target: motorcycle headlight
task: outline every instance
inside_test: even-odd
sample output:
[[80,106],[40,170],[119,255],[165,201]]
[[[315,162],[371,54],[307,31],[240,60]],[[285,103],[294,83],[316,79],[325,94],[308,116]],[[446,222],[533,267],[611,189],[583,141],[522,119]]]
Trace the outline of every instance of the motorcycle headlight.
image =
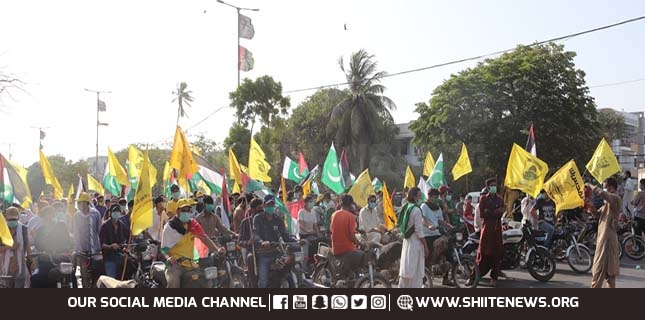
[[218,271],[217,267],[210,267],[204,269],[204,274],[205,278],[209,280],[216,279],[218,275]]
[[304,253],[302,252],[295,252],[294,254],[294,258],[295,262],[302,262],[304,259]]
[[69,262],[61,262],[59,268],[61,273],[66,275],[74,273],[73,272],[73,264]]
[[458,241],[462,241],[463,239],[463,234],[461,233],[457,233],[456,236],[456,240]]
[[226,249],[228,252],[235,251],[236,249],[236,243],[234,242],[227,242],[226,245]]

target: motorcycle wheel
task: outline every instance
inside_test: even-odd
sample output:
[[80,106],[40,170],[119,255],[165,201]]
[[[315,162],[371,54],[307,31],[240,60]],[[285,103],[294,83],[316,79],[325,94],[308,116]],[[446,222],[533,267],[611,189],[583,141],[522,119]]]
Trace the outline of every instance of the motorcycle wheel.
[[234,273],[229,281],[228,287],[231,288],[246,288],[247,279],[241,274],[238,273]]
[[[460,256],[461,265],[453,263],[451,272],[451,276],[454,284],[459,288],[476,288],[480,279],[480,273],[479,269],[477,265],[473,259],[467,256]],[[467,285],[467,283],[473,273],[475,274],[475,279],[472,285]]]
[[591,250],[592,255],[595,254],[596,245],[597,239],[597,232],[590,232],[588,236],[586,238],[586,243],[587,247]]
[[521,243],[519,249],[520,250],[519,254],[520,256],[519,267],[523,269],[527,269],[527,262],[526,255],[528,251],[528,246],[526,242],[525,241]]
[[642,260],[645,256],[645,241],[640,237],[631,235],[624,239],[622,243],[621,254],[624,252],[630,259],[635,260]]
[[542,282],[547,282],[552,279],[555,274],[556,268],[556,260],[545,247],[539,247],[534,251],[532,251],[527,264],[528,270],[530,275],[535,279]]
[[[390,281],[382,275],[375,273],[374,276],[374,287],[372,288],[390,288],[392,287]],[[355,285],[355,288],[371,288],[369,275],[365,275],[358,280]]]
[[564,239],[559,239],[555,240],[552,246],[552,250],[554,255],[554,258],[558,261],[563,261],[567,258],[566,255],[567,250],[569,246],[569,242]]
[[578,245],[577,251],[575,248],[571,250],[567,260],[568,264],[573,271],[577,273],[582,274],[589,272],[591,270],[593,263],[593,259],[589,250],[581,245]]
[[335,284],[335,280],[333,275],[330,269],[325,266],[327,265],[318,265],[320,266],[316,266],[312,279],[313,282],[327,287],[331,287]]
[[423,284],[423,288],[433,288],[433,275],[430,269],[426,267],[424,273]]

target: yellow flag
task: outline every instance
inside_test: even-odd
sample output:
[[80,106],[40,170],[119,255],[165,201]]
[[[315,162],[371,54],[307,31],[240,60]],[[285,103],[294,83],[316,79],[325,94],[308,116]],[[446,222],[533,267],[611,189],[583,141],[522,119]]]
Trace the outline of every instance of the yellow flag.
[[355,202],[361,207],[367,206],[367,200],[368,196],[375,193],[373,188],[372,181],[369,174],[369,169],[365,169],[356,179],[348,194],[352,196]]
[[396,227],[397,221],[397,217],[395,213],[392,200],[388,190],[387,185],[385,181],[383,181],[383,210],[384,220],[383,220],[387,230],[391,230]]
[[198,146],[192,145],[191,150],[192,148],[192,152],[199,156],[203,156],[202,155],[197,147]]
[[74,202],[74,187],[72,182],[67,197],[67,210],[70,215],[74,214],[76,210],[75,211]]
[[544,185],[545,190],[549,196],[556,203],[556,214],[563,210],[575,209],[584,205],[584,182],[576,165],[574,160],[571,160],[564,166],[557,171]]
[[100,183],[92,176],[88,173],[87,175],[88,185],[88,190],[93,190],[97,192],[102,195],[106,194],[105,193],[104,189]]
[[600,184],[613,175],[620,172],[621,170],[617,160],[609,145],[604,138],[603,138],[586,167],[589,172]]
[[21,204],[23,208],[29,208],[30,206],[33,202],[32,196],[28,183],[27,178],[28,170],[17,163],[9,160],[7,160],[12,167],[16,170],[26,188],[27,196],[23,199],[23,203]]
[[255,140],[251,138],[250,148],[249,155],[249,177],[258,181],[267,182],[271,182],[271,178],[269,177],[268,173],[271,167],[266,160],[266,156],[265,154]]
[[241,193],[241,189],[239,184],[235,183],[234,182],[234,186],[232,192],[235,193]]
[[53,170],[47,158],[40,149],[40,163],[45,181],[46,184],[52,185],[54,192],[54,199],[59,200],[63,198],[63,191],[61,185],[57,179],[54,175]]
[[281,189],[282,199],[283,203],[287,203],[287,196],[286,183],[284,177],[281,177]]
[[525,192],[535,198],[539,193],[543,186],[544,180],[548,171],[548,165],[543,161],[529,153],[523,148],[514,143],[508,162],[504,186],[511,189],[517,189]]
[[404,188],[408,188],[410,189],[416,186],[415,179],[412,171],[410,167],[411,166],[407,166],[405,176],[404,184]]
[[303,185],[303,196],[305,197],[311,193],[311,181],[309,178]]
[[460,156],[452,170],[453,177],[455,181],[463,176],[472,172],[472,169],[467,150],[465,144],[462,144],[462,148]]
[[190,178],[193,174],[197,172],[199,168],[192,154],[190,146],[184,134],[179,126],[177,126],[172,150],[169,163],[171,167],[178,170],[178,180]]
[[144,157],[143,152],[132,145],[130,145],[128,151],[128,158],[130,173],[129,171],[129,176],[133,178],[138,178],[142,169],[143,161]]
[[153,210],[152,187],[150,179],[150,171],[151,165],[149,159],[148,152],[145,153],[141,173],[141,177],[139,181],[135,195],[133,212],[131,218],[131,231],[132,235],[138,235],[145,230],[153,225]]
[[164,169],[162,178],[165,183],[166,183],[169,181],[172,169],[171,169],[168,161],[166,161],[164,165]]
[[435,166],[435,161],[431,153],[429,152],[427,152],[424,163],[423,174],[424,176],[429,177],[433,171],[433,170]]
[[124,169],[120,164],[117,158],[110,148],[108,146],[108,162],[110,175],[117,178],[118,183],[124,186],[130,186],[130,181]]
[[237,185],[242,184],[241,172],[240,171],[241,169],[236,157],[232,149],[233,148],[229,148],[229,176],[232,177],[235,181]]
[[0,240],[4,246],[6,246],[10,247],[14,245],[14,241],[3,214],[0,214]]
[[243,165],[240,165],[239,167],[241,171],[242,172],[248,175],[249,173],[249,168]]

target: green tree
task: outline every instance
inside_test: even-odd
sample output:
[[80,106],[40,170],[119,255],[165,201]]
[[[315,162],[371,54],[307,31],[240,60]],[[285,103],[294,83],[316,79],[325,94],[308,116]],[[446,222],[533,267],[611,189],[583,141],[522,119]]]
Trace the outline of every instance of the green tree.
[[278,188],[280,185],[280,181],[279,177],[281,177],[284,160],[287,155],[292,156],[290,153],[290,144],[289,140],[290,136],[287,125],[287,120],[276,116],[271,127],[263,126],[259,132],[253,137],[265,153],[267,162],[271,165],[271,169],[269,171],[269,176],[274,177],[271,184],[273,188]]
[[349,96],[349,92],[336,89],[321,89],[305,100],[297,107],[293,110],[292,114],[288,121],[288,128],[289,134],[287,138],[291,144],[292,157],[297,156],[298,152],[302,152],[310,166],[321,165],[324,163],[332,139],[327,134],[326,129],[333,107],[346,100]]
[[202,156],[206,160],[217,168],[227,168],[228,160],[228,153],[223,150],[222,146],[213,140],[206,137],[201,133],[192,139],[194,141],[193,144],[199,151]]
[[359,172],[368,167],[370,156],[369,151],[372,144],[385,138],[392,139],[387,136],[389,130],[383,130],[384,124],[393,124],[393,118],[389,111],[396,108],[394,102],[383,94],[386,87],[378,82],[387,74],[383,71],[377,72],[377,64],[374,60],[374,56],[369,54],[364,49],[352,54],[349,64],[349,68],[346,68],[342,56],[339,60],[340,69],[344,72],[349,86],[350,96],[333,108],[327,128],[327,134],[334,137],[335,144],[339,147],[349,147],[354,159],[358,160],[358,167],[354,166]]
[[610,143],[616,139],[621,139],[625,137],[625,123],[624,118],[611,109],[603,109],[598,112],[599,129],[603,137]]
[[574,157],[579,166],[585,164],[595,149],[599,138],[596,107],[584,79],[585,73],[574,65],[575,52],[564,51],[564,46],[553,44],[531,46],[520,46],[514,51],[495,59],[489,59],[475,67],[463,71],[447,80],[434,90],[429,104],[418,103],[416,110],[420,117],[410,126],[415,135],[414,143],[423,148],[432,150],[435,157],[443,151],[447,176],[458,156],[459,148],[463,141],[467,146],[474,171],[470,182],[482,184],[484,177],[497,175],[502,182],[513,142],[523,146],[527,139],[526,130],[534,123],[538,157],[546,161],[553,170]]
[[271,77],[266,75],[253,81],[249,79],[244,79],[243,83],[233,92],[228,95],[231,101],[230,106],[236,109],[236,116],[240,124],[244,127],[248,127],[249,123],[251,124],[250,130],[252,133],[257,117],[265,125],[270,126],[274,118],[279,115],[287,115],[287,110],[290,106],[290,98],[282,96],[282,84],[276,81]]
[[251,137],[251,131],[241,124],[239,123],[234,123],[229,130],[229,135],[225,138],[224,142],[225,152],[228,158],[228,149],[232,148],[235,155],[236,155],[238,162],[242,165],[247,166],[248,164],[250,143]]
[[192,95],[192,91],[187,90],[187,82],[182,82],[177,85],[177,87],[173,93],[175,97],[171,102],[178,102],[177,121],[177,126],[179,125],[179,121],[180,117],[187,117],[187,113],[185,111],[184,104],[190,108],[190,103],[194,101],[194,99]]

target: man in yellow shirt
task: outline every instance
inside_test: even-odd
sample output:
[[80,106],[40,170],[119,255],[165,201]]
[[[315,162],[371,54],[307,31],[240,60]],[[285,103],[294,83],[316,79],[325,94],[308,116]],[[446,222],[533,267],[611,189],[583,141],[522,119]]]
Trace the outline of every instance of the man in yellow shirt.
[[[178,203],[179,213],[171,218],[165,226],[163,231],[161,243],[161,251],[166,259],[167,265],[165,272],[167,284],[167,288],[180,288],[182,275],[186,272],[199,267],[195,261],[199,258],[195,256],[195,237],[199,238],[211,251],[224,252],[224,248],[217,246],[206,234],[201,226],[196,220],[191,218],[192,209],[191,206],[196,202],[188,199],[181,199]],[[182,258],[188,259],[181,262],[177,262]]]

